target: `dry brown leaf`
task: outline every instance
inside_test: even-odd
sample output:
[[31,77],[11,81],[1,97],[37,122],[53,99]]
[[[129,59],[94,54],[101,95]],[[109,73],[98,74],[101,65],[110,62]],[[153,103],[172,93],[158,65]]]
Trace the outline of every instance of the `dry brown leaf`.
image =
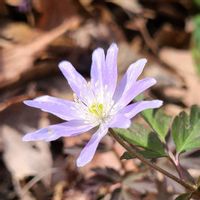
[[92,161],[84,167],[80,168],[81,172],[84,174],[86,178],[91,176],[93,173],[91,171],[92,168],[100,167],[102,168],[109,167],[114,169],[118,171],[120,171],[122,166],[120,161],[116,155],[113,151],[107,151],[109,152],[105,152],[101,153],[97,152],[96,153]]
[[80,22],[80,18],[71,18],[56,28],[52,30],[47,33],[44,33],[37,37],[35,40],[28,44],[24,45],[14,45],[8,48],[2,50],[2,53],[0,58],[1,64],[1,69],[0,67],[1,72],[0,77],[0,87],[1,89],[6,86],[10,85],[19,81],[25,77],[22,76],[25,76],[28,72],[32,72],[34,70],[33,65],[32,66],[34,60],[37,53],[45,48],[48,44],[68,30],[74,29],[78,26]]
[[79,16],[84,13],[83,9],[80,3],[79,4],[79,0],[63,0],[59,1],[55,0],[33,0],[33,6],[39,13],[40,11],[40,17],[35,17],[37,18],[36,22],[36,26],[42,29],[49,30],[56,27],[57,26],[62,23],[65,19],[69,19],[73,17]]
[[36,97],[40,95],[35,94],[37,95],[33,94],[35,95],[22,95],[13,97],[3,102],[0,102],[0,112],[6,109],[14,104],[20,103],[25,100],[27,99],[31,99]]
[[23,0],[5,0],[6,3],[12,6],[18,6],[22,4]]
[[[82,173],[87,177],[89,177],[94,173],[90,170],[93,168],[100,167],[111,167],[117,170],[121,170],[122,167],[121,162],[115,152],[111,150],[112,151],[101,152],[97,150],[94,157],[90,163],[83,167],[79,168]],[[64,137],[65,147],[69,148],[72,147],[77,144],[81,144],[84,141],[89,141],[89,140],[91,137],[91,133],[86,133],[84,134],[79,135],[81,136],[65,138]],[[76,160],[80,152],[79,153],[76,149],[76,153],[74,153],[74,158],[73,156],[74,164]],[[107,142],[106,140],[110,138],[107,137],[103,137],[105,138],[103,140]],[[81,152],[81,149],[80,150]]]
[[164,109],[166,113],[167,114],[172,116],[176,116],[177,115],[182,111],[183,111],[183,108],[179,106],[172,104],[168,104],[166,105],[165,105]]
[[123,9],[133,13],[141,13],[142,9],[142,8],[138,2],[137,0],[106,0],[107,2],[111,2],[123,8]]
[[121,77],[123,73],[124,74],[130,64],[131,64],[135,61],[142,57],[132,46],[125,42],[122,42],[118,44],[119,48],[118,61],[118,69],[120,77]]
[[32,199],[28,192],[24,193],[22,188],[20,186],[20,181],[21,181],[30,176],[42,176],[41,180],[45,183],[49,185],[50,173],[43,177],[42,174],[47,171],[51,169],[52,165],[52,160],[48,145],[48,144],[43,142],[33,143],[28,143],[22,142],[22,135],[15,129],[6,125],[1,126],[1,131],[3,142],[4,152],[3,157],[6,165],[8,169],[12,175],[13,182],[16,190],[21,197],[25,200]]
[[73,33],[72,37],[80,47],[86,48],[87,47],[91,44],[92,40],[96,39],[101,38],[101,40],[103,40],[110,37],[111,34],[110,31],[106,25],[107,24],[101,23],[94,23],[94,21],[89,21],[83,25]]
[[[41,35],[41,32],[38,30],[29,26],[25,23],[21,23],[17,22],[18,23],[14,22],[16,23],[9,23],[1,29],[0,28],[0,33],[3,38],[5,38],[15,44],[26,44],[31,42],[36,38]],[[0,46],[2,46],[2,43],[0,43]],[[5,47],[6,49],[6,46]]]
[[129,160],[121,160],[120,158],[123,154],[125,151],[124,147],[122,147],[119,143],[115,143],[113,146],[113,150],[121,163],[122,167],[123,165],[124,170],[129,171],[138,171],[138,168],[134,162],[135,161],[131,159]]
[[[200,92],[199,94],[200,86],[200,79],[195,69],[191,52],[187,50],[180,50],[169,48],[165,48],[160,51],[160,55],[159,55],[161,60],[171,66],[175,71],[178,74],[183,78],[186,87],[187,88],[183,90],[178,92],[181,97],[183,102],[188,106],[190,106],[194,104],[199,104],[200,100]],[[177,91],[174,92],[177,94]]]
[[22,180],[26,177],[31,176],[35,176],[41,173],[42,173],[48,169],[51,168],[52,163],[51,156],[49,149],[48,144],[43,142],[32,143],[24,142],[22,140],[22,135],[15,129],[4,124],[1,128],[1,133],[3,138],[4,152],[4,159],[7,166],[10,171],[15,179],[18,180]]
[[[28,177],[36,176],[41,177],[41,181],[47,186],[49,185],[51,172],[47,174],[45,173],[51,170],[52,166],[52,161],[51,154],[48,143],[42,142],[22,142],[22,135],[30,131],[33,131],[38,128],[38,123],[42,122],[38,111],[34,110],[30,113],[30,109],[25,107],[20,104],[17,104],[4,111],[0,115],[0,136],[2,140],[3,148],[3,157],[5,164],[10,172],[12,176],[13,181],[16,190],[20,196],[24,193],[20,183]],[[42,175],[45,174],[45,176]],[[27,193],[22,196],[27,194]]]
[[86,193],[76,190],[71,189],[71,190],[66,191],[62,199],[65,200],[88,200],[89,198],[89,197]]
[[52,199],[53,200],[62,200],[63,194],[63,192],[66,186],[66,182],[64,181],[62,181],[58,183],[55,187],[54,191],[54,195]]
[[[180,30],[177,28],[168,23],[166,23],[156,32],[154,37],[156,42],[159,47],[164,46],[169,46],[177,48],[181,48],[182,47],[187,46],[190,40],[190,34],[184,31],[185,30]],[[173,40],[171,39],[174,38]]]

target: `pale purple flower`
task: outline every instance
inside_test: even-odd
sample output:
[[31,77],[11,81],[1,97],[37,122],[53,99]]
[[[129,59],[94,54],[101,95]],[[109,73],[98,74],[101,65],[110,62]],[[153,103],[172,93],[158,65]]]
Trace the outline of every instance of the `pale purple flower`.
[[143,70],[144,66],[147,62],[146,59],[141,59],[130,65],[127,71],[117,86],[117,60],[118,48],[116,44],[112,44],[109,48],[105,57],[104,50],[101,48],[97,48],[92,55],[91,78],[91,82],[87,82],[82,75],[77,72],[70,62],[66,61],[62,61],[59,65],[61,71],[67,80],[74,93],[74,101],[70,101],[49,96],[45,96],[39,97],[33,100],[28,100],[24,102],[27,105],[37,108],[55,115],[68,122],[63,123],[50,126],[31,133],[26,134],[23,138],[24,141],[31,141],[40,140],[51,141],[63,137],[76,136],[96,127],[97,131],[92,136],[90,140],[81,152],[77,160],[77,166],[84,166],[92,160],[98,145],[103,137],[107,134],[109,128],[128,128],[131,123],[130,119],[143,110],[153,108],[159,108],[162,104],[161,100],[141,101],[128,105],[135,97],[156,83],[155,78],[145,78],[141,80],[137,80]]

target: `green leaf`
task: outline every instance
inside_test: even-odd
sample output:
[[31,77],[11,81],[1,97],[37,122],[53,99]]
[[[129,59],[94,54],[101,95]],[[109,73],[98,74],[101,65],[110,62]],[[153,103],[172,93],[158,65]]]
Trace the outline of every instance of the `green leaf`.
[[196,106],[198,105],[194,105],[191,107],[190,122],[193,127],[197,122],[198,124],[198,122],[200,119],[200,107]]
[[[143,148],[148,151],[149,154],[153,155],[151,154],[158,155],[155,157],[162,157],[166,156],[165,150],[163,145],[162,143],[155,133],[153,132],[148,128],[146,128],[140,124],[133,123],[129,129],[115,129],[116,132],[126,141],[131,144],[136,145]],[[147,151],[144,153],[147,154]],[[150,152],[151,150],[151,153],[149,153]]]
[[191,111],[189,116],[186,112],[182,112],[177,116],[175,118],[172,125],[172,134],[176,147],[177,153],[181,153],[188,150],[192,150],[196,148],[200,148],[200,107],[196,106],[192,106]]
[[192,194],[190,193],[185,193],[180,195],[174,200],[190,200],[192,196]]
[[162,110],[162,109],[157,110],[153,109],[149,109],[142,112],[142,115],[145,120],[158,135],[161,141],[165,143],[165,138],[168,132],[171,122],[171,117],[166,115]]
[[[147,159],[152,159],[162,157],[164,156],[154,151],[149,150],[145,149],[146,150],[141,150],[137,152],[139,153],[145,157]],[[122,156],[121,155],[121,159],[123,159],[127,160],[135,158],[135,156],[130,155],[129,152],[124,152]]]

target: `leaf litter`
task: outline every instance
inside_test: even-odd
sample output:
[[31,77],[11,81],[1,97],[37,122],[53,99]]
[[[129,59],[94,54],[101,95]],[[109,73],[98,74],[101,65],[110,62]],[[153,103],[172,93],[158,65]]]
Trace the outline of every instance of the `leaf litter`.
[[[74,158],[68,150],[73,147],[76,154],[88,138],[87,134],[80,139],[74,138],[70,140],[66,138],[52,144],[40,143],[28,144],[22,143],[20,139],[27,130],[33,130],[59,120],[47,115],[28,110],[20,103],[25,99],[42,94],[56,95],[62,97],[72,98],[72,94],[64,87],[66,83],[58,77],[56,69],[58,61],[69,58],[70,61],[74,60],[76,66],[81,66],[78,70],[88,77],[90,62],[90,53],[96,46],[101,46],[106,49],[113,40],[120,46],[121,51],[118,62],[120,67],[119,71],[120,76],[132,61],[142,57],[149,57],[149,66],[145,73],[159,79],[162,87],[155,87],[147,96],[162,98],[166,103],[165,110],[170,115],[176,114],[183,109],[187,110],[192,104],[199,103],[199,76],[196,72],[189,46],[191,34],[185,28],[189,23],[187,19],[192,16],[193,9],[190,1],[169,1],[155,2],[153,6],[148,0],[136,1],[130,6],[127,0],[125,5],[122,1],[75,1],[63,0],[61,4],[53,0],[47,1],[33,0],[29,11],[22,13],[18,11],[18,7],[22,1],[0,1],[0,20],[0,47],[0,136],[1,168],[3,180],[0,186],[0,198],[7,200],[22,199],[26,200],[31,199],[75,200],[82,199],[134,199],[147,199],[151,200],[158,199],[173,199],[174,191],[182,191],[174,185],[172,189],[164,178],[153,180],[144,167],[136,160],[121,163],[119,159],[123,152],[122,148],[115,144],[113,149],[113,143],[107,138],[102,142],[96,158],[91,165],[80,170],[75,167]],[[191,172],[198,176],[198,171],[194,169],[199,164],[198,150],[184,156],[183,164]],[[133,174],[133,178],[138,172],[142,174],[140,178],[135,178],[124,188],[120,186],[130,170]],[[106,178],[110,175],[117,176],[115,184]],[[30,92],[31,83],[35,85]],[[162,190],[162,196],[156,192]],[[143,187],[150,190],[141,191]],[[136,19],[140,24],[135,24]],[[54,167],[60,169],[54,171]],[[93,185],[89,184],[92,179]],[[137,120],[142,121],[138,116]],[[129,191],[130,183],[132,187]]]

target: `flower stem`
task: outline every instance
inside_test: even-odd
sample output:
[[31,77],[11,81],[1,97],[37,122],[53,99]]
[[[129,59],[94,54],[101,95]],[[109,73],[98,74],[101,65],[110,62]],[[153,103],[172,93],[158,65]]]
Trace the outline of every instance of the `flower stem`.
[[185,182],[177,177],[171,174],[165,170],[156,165],[148,160],[143,156],[139,153],[138,152],[134,147],[134,149],[132,148],[125,142],[123,140],[118,134],[116,134],[114,130],[110,128],[109,131],[111,136],[121,144],[129,153],[131,155],[138,158],[140,160],[147,165],[152,168],[158,171],[166,176],[170,178],[184,187],[188,190],[191,191],[195,191],[196,189],[196,187],[195,186]]
[[181,180],[182,179],[183,181],[183,176],[182,169],[181,169],[176,161],[176,160],[173,154],[171,153],[173,152],[168,151],[168,153],[169,157],[168,157],[170,161],[173,165],[178,173],[178,174]]

